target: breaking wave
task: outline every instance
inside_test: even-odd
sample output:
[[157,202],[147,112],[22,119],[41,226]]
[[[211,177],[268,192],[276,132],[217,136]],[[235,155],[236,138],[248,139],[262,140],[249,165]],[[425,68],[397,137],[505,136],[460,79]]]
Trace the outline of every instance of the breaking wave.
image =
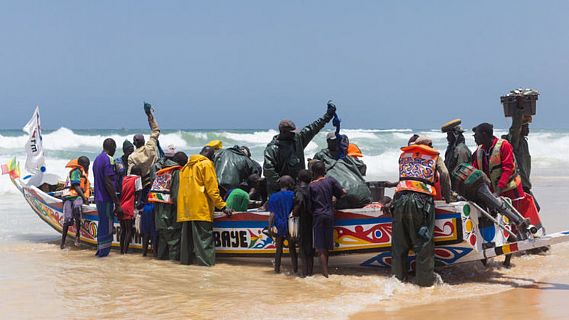
[[[400,147],[406,144],[409,137],[414,133],[431,136],[434,145],[443,154],[446,147],[446,135],[434,129],[413,130],[409,129],[346,129],[341,132],[348,135],[352,143],[357,143],[365,155],[363,159],[368,165],[368,180],[392,180],[397,178],[397,160]],[[122,141],[131,139],[138,130],[73,130],[66,128],[61,128],[44,133],[43,138],[49,172],[65,175],[64,165],[70,159],[83,154],[93,159],[101,150],[103,139],[111,137],[117,142],[117,156],[122,154]],[[199,152],[200,148],[210,140],[218,139],[223,141],[225,147],[236,145],[245,145],[251,148],[253,158],[262,163],[264,148],[278,132],[272,130],[163,130],[160,137],[162,147],[173,144],[180,150],[190,153]],[[544,169],[564,173],[569,163],[569,130],[535,130],[530,134],[529,141],[534,172]],[[23,166],[25,159],[24,146],[28,137],[22,132],[0,130],[0,162],[5,163],[9,158],[16,156]],[[326,146],[325,134],[334,128],[326,128],[309,143],[305,151],[306,158],[311,158],[318,151]],[[0,177],[0,194],[15,191],[7,177]],[[474,151],[474,142],[470,132],[466,132],[466,141],[470,148]],[[496,135],[505,134],[506,130],[496,130]]]
[[[67,128],[62,127],[54,131],[42,135],[43,143],[45,150],[85,151],[101,150],[104,138],[112,138],[116,141],[119,148],[124,140],[132,140],[133,135],[122,135],[118,133],[113,133],[108,135],[96,134],[78,134]],[[9,149],[22,150],[28,138],[25,134],[18,136],[6,136],[0,134],[0,149]],[[168,133],[160,135],[160,140],[163,145],[175,144],[183,148],[188,147],[180,132]],[[144,138],[148,139],[150,135],[146,134]]]

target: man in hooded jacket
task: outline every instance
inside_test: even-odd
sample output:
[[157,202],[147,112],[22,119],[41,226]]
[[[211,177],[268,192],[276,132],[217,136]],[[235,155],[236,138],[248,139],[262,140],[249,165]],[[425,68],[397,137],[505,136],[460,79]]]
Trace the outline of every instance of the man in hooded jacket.
[[320,118],[303,128],[300,132],[296,132],[296,125],[290,120],[282,120],[279,124],[279,132],[267,146],[264,155],[263,173],[266,178],[268,190],[269,194],[279,191],[278,179],[284,175],[288,175],[292,177],[296,180],[301,169],[305,169],[305,165],[304,150],[314,137],[333,117],[336,111],[336,107],[333,103],[329,102],[327,106],[327,112]]
[[184,264],[191,264],[195,263],[206,266],[213,266],[215,262],[215,249],[213,233],[213,216],[215,208],[220,209],[228,216],[232,215],[232,210],[228,208],[220,195],[214,166],[212,161],[215,150],[211,147],[205,146],[199,154],[191,156],[187,163],[180,171],[177,204],[177,222],[182,223],[180,262]]
[[332,177],[338,181],[347,194],[343,197],[337,200],[336,204],[336,208],[340,209],[353,208],[359,208],[363,207],[371,202],[371,192],[363,177],[366,171],[366,166],[363,161],[352,156],[346,155],[339,159],[338,156],[339,149],[336,136],[334,132],[327,133],[327,141],[328,147],[320,151],[314,155],[314,160],[318,160],[323,161],[326,167],[326,176]]
[[248,177],[252,174],[261,175],[261,166],[259,163],[252,159],[248,148],[244,146],[237,146],[237,145],[230,148],[220,150],[216,152],[213,160],[216,172],[218,182],[222,196],[226,194],[230,190],[237,188],[243,183],[247,183]]

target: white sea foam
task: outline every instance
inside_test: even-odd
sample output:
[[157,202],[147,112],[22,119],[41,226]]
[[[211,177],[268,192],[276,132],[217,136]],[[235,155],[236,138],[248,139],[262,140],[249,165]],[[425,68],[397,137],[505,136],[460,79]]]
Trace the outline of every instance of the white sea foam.
[[[119,149],[124,140],[132,140],[133,135],[122,135],[118,134],[102,135],[98,134],[92,135],[84,135],[78,134],[67,128],[62,127],[52,132],[42,135],[44,148],[47,150],[85,151],[100,150],[104,139],[111,138],[115,140]],[[0,135],[0,148],[5,149],[22,149],[27,141],[28,136],[24,134],[17,136],[10,136]],[[181,132],[175,132],[177,133],[160,134],[161,145],[165,146],[172,144],[180,148],[187,148],[188,146],[182,136]],[[148,133],[144,138],[149,139]]]
[[363,160],[367,166],[367,180],[389,180],[393,181],[397,180],[398,176],[398,159],[400,153],[398,149],[393,149],[395,150],[388,151],[378,155],[364,155]]
[[278,132],[272,129],[265,131],[257,131],[250,133],[221,132],[221,137],[228,139],[240,144],[245,144],[264,145],[268,144]]
[[375,140],[379,139],[379,136],[375,133],[378,133],[378,131],[370,130],[365,130],[359,129],[355,130],[349,129],[345,129],[347,130],[342,130],[341,133],[347,135],[351,141],[357,139],[366,139]]
[[[368,180],[392,180],[397,178],[397,162],[400,147],[405,145],[412,132],[429,135],[433,140],[433,145],[443,153],[446,147],[446,135],[436,130],[386,129],[347,129],[341,131],[350,137],[351,141],[358,144],[364,153],[364,161],[368,167]],[[66,172],[64,166],[69,159],[85,154],[92,158],[101,150],[103,140],[108,137],[114,138],[118,145],[117,155],[120,155],[122,142],[126,139],[132,140],[132,133],[100,131],[93,131],[93,133],[77,133],[65,127],[43,135],[49,171],[65,176]],[[254,159],[262,163],[264,147],[279,132],[272,130],[233,131],[229,130],[209,131],[179,131],[160,134],[160,143],[164,147],[172,143],[180,150],[190,153],[196,152],[209,140],[220,139],[228,146],[235,144],[250,146]],[[565,170],[569,164],[569,131],[536,130],[529,135],[529,144],[532,157],[532,167],[538,171],[542,169]],[[4,163],[15,154],[21,163],[22,169],[25,160],[24,147],[28,137],[23,133],[17,137],[0,132],[0,162]],[[310,142],[305,150],[305,158],[312,158],[317,151],[327,146],[325,136],[329,129],[325,129]],[[17,192],[5,175],[0,178],[0,193]],[[475,145],[471,132],[465,132],[467,145],[474,151]],[[494,131],[498,137],[507,132],[503,129],[498,129]]]
[[382,133],[399,132],[412,132],[413,130],[414,129],[406,128],[404,129],[342,129],[343,132],[349,132],[353,131],[368,132]]
[[208,135],[207,132],[188,132],[187,134],[192,136],[196,138],[197,139],[206,140],[208,139]]

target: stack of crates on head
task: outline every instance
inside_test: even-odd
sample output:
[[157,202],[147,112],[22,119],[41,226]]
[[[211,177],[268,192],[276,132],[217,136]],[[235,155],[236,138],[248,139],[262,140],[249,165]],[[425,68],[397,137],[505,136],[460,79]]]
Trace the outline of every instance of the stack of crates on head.
[[503,106],[504,112],[505,117],[512,117],[514,112],[514,108],[518,108],[523,109],[523,115],[528,116],[532,116],[536,114],[536,102],[538,99],[539,92],[534,89],[526,89],[520,88],[511,91],[507,94],[501,97],[500,99]]

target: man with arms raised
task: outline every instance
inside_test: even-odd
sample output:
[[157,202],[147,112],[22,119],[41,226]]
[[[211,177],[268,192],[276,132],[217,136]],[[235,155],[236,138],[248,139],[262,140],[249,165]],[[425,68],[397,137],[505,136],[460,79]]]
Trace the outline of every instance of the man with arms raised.
[[153,114],[151,105],[144,102],[144,110],[147,116],[151,131],[149,141],[145,143],[145,137],[141,134],[136,134],[133,139],[133,143],[136,149],[128,158],[128,175],[135,165],[141,169],[142,175],[142,181],[143,189],[140,196],[140,201],[138,208],[142,208],[141,230],[143,239],[143,255],[146,255],[149,241],[151,240],[154,254],[157,255],[157,249],[158,235],[156,231],[155,224],[154,214],[152,210],[152,206],[146,206],[148,195],[154,178],[152,169],[155,163],[158,159],[157,152],[158,138],[160,134],[160,130]]
[[263,173],[267,181],[268,192],[271,193],[279,191],[278,179],[282,176],[288,175],[296,180],[301,169],[305,169],[305,165],[304,150],[317,133],[332,119],[336,111],[336,107],[333,103],[329,102],[327,106],[327,111],[324,116],[303,128],[300,132],[296,132],[296,125],[290,120],[282,120],[279,124],[279,132],[267,146],[265,150],[264,157]]

